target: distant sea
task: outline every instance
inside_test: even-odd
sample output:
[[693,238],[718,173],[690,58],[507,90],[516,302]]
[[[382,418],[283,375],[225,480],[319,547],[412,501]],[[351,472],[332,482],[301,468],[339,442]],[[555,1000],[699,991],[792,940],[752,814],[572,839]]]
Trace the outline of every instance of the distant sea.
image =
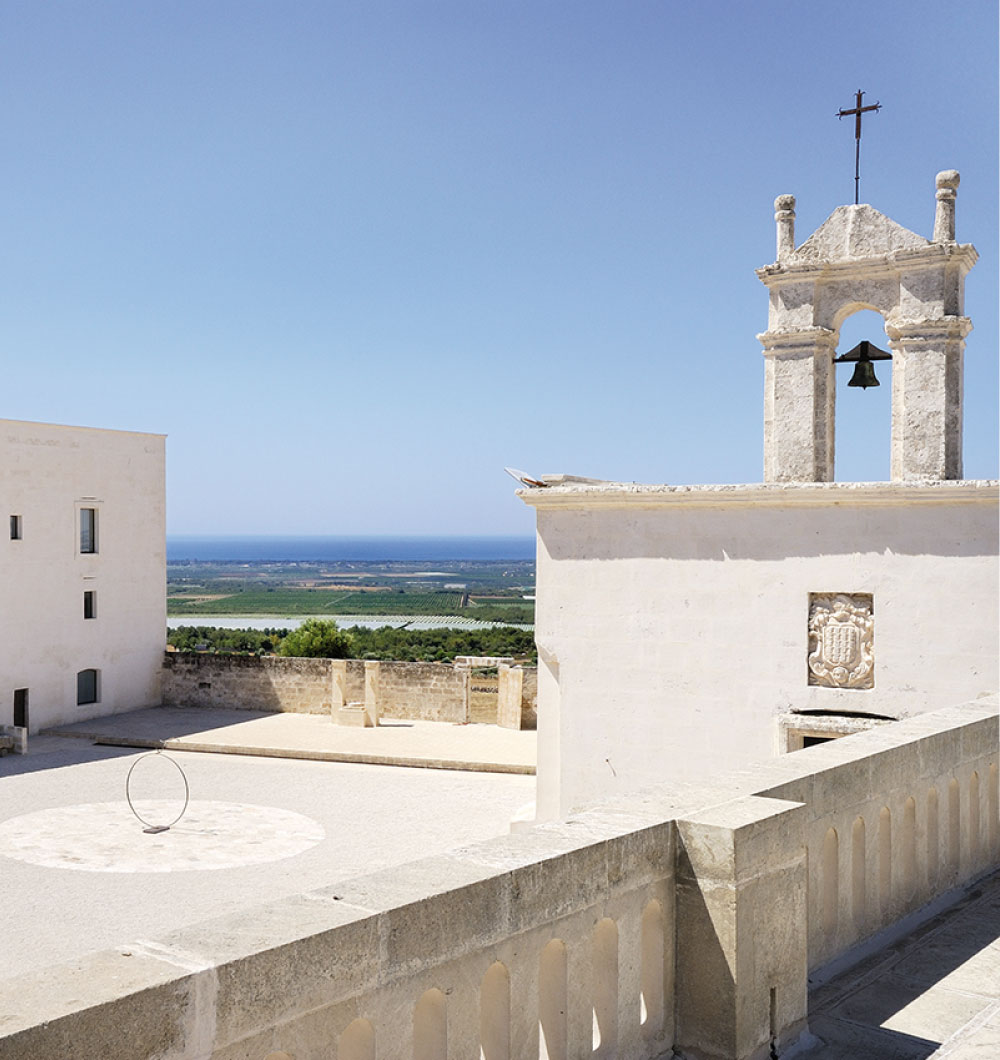
[[335,536],[216,536],[166,535],[167,562],[194,560],[218,562],[290,561],[295,562],[324,561],[355,561],[359,562],[473,560],[484,561],[535,560],[535,541],[534,537],[506,536],[377,536],[357,537]]

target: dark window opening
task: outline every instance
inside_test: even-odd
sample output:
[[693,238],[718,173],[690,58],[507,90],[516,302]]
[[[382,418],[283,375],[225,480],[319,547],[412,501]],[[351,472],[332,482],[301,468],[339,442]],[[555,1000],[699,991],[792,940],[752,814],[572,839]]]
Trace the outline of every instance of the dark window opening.
[[96,509],[90,508],[80,508],[80,553],[97,553],[97,517]]
[[85,669],[77,673],[77,705],[89,704],[98,702],[98,671],[94,669]]
[[92,619],[96,618],[96,591],[84,591],[83,596],[83,615],[84,619]]
[[14,726],[28,728],[28,688],[14,689],[13,722]]
[[10,540],[22,540],[22,517],[19,515],[10,515]]

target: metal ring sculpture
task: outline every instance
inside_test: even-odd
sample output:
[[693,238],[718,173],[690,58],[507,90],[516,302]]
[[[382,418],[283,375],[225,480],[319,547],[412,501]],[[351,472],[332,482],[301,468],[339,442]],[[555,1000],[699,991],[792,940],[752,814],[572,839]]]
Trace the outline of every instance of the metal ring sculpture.
[[[126,797],[129,807],[138,820],[145,826],[143,832],[151,834],[157,834],[165,831],[180,821],[188,807],[190,794],[188,780],[183,770],[177,761],[164,754],[159,750],[141,756],[134,762],[129,770],[126,781]],[[184,785],[184,804],[179,814],[168,824],[153,824],[147,821],[138,813],[131,799],[130,786],[132,775],[136,767],[143,759],[159,756],[173,764],[180,774]]]

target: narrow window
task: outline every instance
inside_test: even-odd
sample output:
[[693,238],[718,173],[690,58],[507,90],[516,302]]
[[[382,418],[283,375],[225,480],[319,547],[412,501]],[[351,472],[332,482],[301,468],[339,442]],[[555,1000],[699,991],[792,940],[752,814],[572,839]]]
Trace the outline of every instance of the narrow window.
[[26,688],[14,689],[13,720],[14,726],[21,727],[28,727],[28,696],[29,690]]
[[10,515],[10,540],[22,540],[22,517],[19,515]]
[[99,702],[98,689],[98,671],[94,669],[85,669],[77,673],[77,704],[81,705]]
[[80,508],[80,553],[97,553],[97,517],[96,509],[90,508]]
[[83,592],[83,615],[84,619],[96,619],[96,591],[89,590]]

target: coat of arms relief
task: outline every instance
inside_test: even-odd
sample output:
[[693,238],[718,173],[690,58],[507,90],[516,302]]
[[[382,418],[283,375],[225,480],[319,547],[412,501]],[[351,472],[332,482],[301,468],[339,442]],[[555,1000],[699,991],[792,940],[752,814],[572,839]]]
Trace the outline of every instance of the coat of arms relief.
[[809,635],[808,684],[837,688],[871,688],[874,684],[873,636],[874,632],[873,599],[870,594],[810,594],[809,607]]

